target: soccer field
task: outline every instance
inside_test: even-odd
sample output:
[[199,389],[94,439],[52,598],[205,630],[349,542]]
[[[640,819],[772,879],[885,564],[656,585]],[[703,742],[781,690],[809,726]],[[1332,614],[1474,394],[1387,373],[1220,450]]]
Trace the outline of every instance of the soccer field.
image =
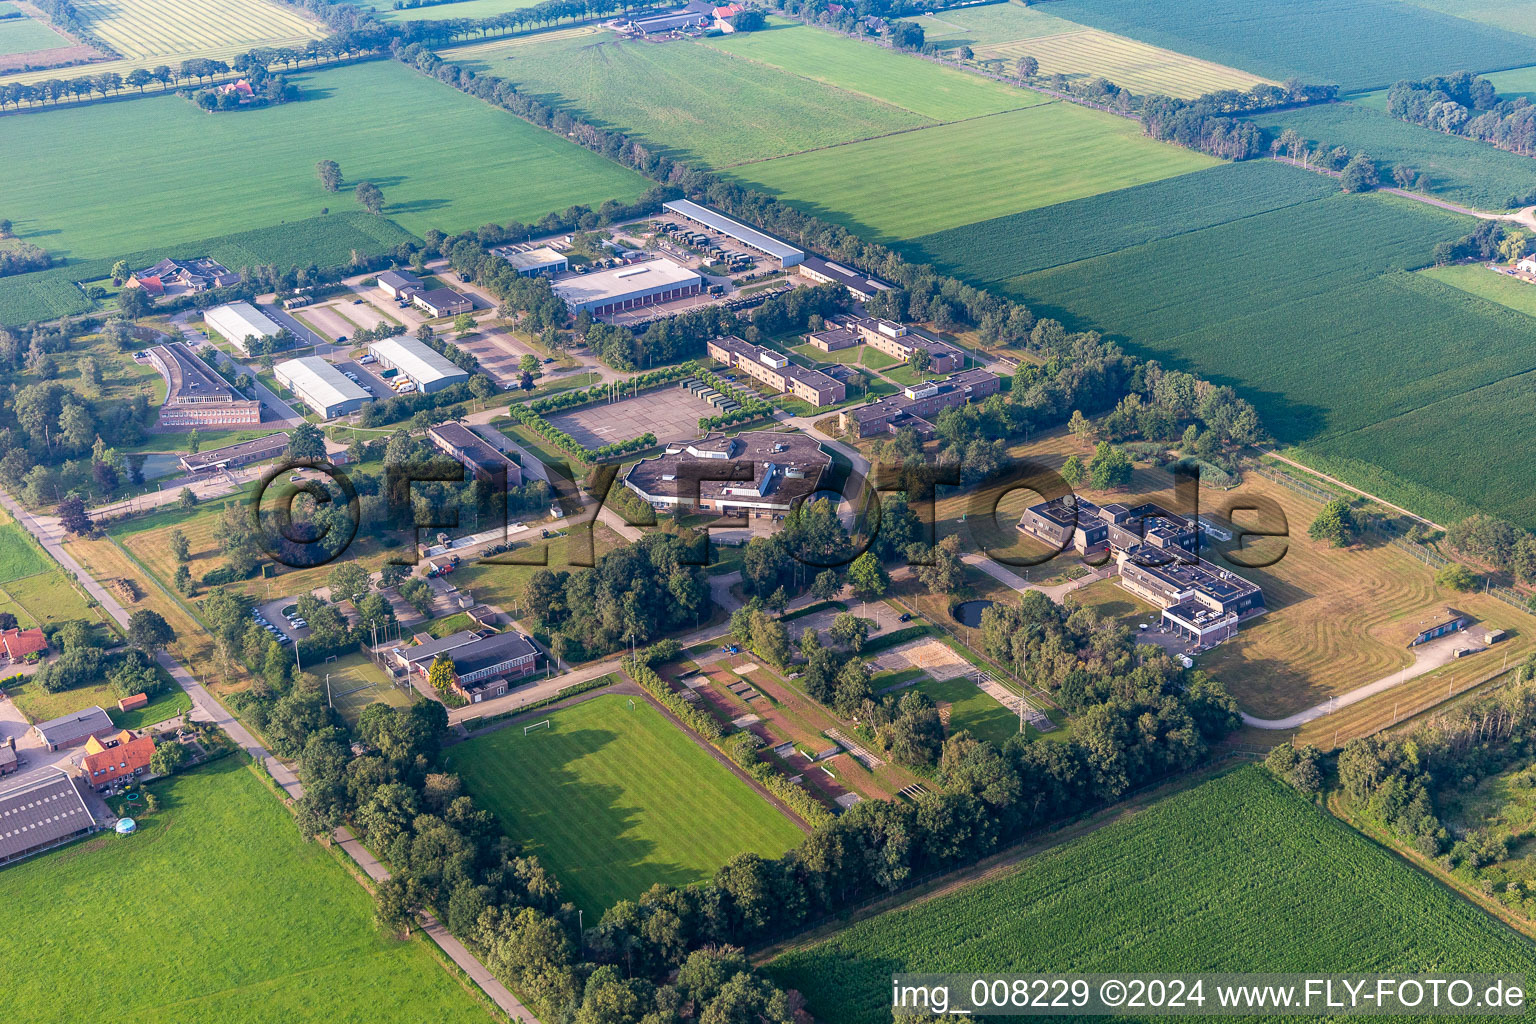
[[479,805],[496,813],[506,834],[536,854],[561,882],[567,896],[595,919],[604,909],[623,899],[634,899],[656,882],[680,886],[703,879],[739,853],[754,852],[766,857],[781,855],[802,837],[797,827],[642,698],[608,694],[548,714],[549,726],[526,732],[521,722],[450,748],[451,767],[460,774]]
[[[7,956],[4,986],[8,1015],[29,1024],[75,1024],[86,1020],[183,1021],[201,1024],[420,1024],[488,1024],[492,1017],[438,962],[422,937],[401,943],[382,936],[372,922],[372,900],[326,848],[303,841],[291,817],[236,756],[151,787],[162,803],[133,836],[102,835],[4,869],[0,886],[8,923],[27,936],[25,955]],[[89,984],[68,984],[88,970]]]
[[763,188],[800,207],[874,239],[891,242],[1143,183],[1216,165],[1216,159],[1144,138],[1136,122],[1071,104],[1057,102],[907,133],[733,168],[731,174],[746,184]]
[[1260,768],[1249,766],[1157,803],[1129,818],[1027,860],[1003,876],[858,923],[823,943],[783,955],[767,968],[778,984],[802,991],[818,1020],[863,1024],[891,1022],[891,974],[961,972],[1041,974],[1127,970],[1134,963],[1136,972],[1294,972],[1348,969],[1355,972],[1446,971],[1528,974],[1536,967],[1536,945],[1279,785]]
[[[211,116],[176,96],[53,110],[44,115],[0,118],[0,151],[18,155],[7,167],[4,210],[23,239],[32,235],[58,257],[113,258],[154,245],[166,246],[317,217],[324,210],[359,211],[352,189],[361,181],[375,182],[385,195],[384,216],[419,236],[434,227],[448,232],[514,220],[534,220],[572,205],[636,199],[648,185],[640,176],[492,106],[387,59],[297,76],[304,97],[299,102]],[[316,177],[315,164],[324,158],[339,162],[345,179],[342,192],[326,193]],[[153,166],[154,186],[125,197],[124,167]],[[474,139],[474,159],[456,160],[445,147],[449,138]],[[386,120],[364,112],[388,109]]]

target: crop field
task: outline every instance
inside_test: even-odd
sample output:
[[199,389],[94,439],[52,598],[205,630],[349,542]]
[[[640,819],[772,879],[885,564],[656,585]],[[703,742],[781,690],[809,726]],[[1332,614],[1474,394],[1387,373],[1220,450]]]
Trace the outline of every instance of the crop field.
[[44,23],[29,17],[0,20],[0,56],[35,52],[75,45],[73,41],[63,36]]
[[1050,5],[1053,15],[1278,81],[1294,75],[1308,82],[1337,84],[1346,92],[1383,88],[1402,78],[1417,79],[1459,70],[1487,71],[1536,64],[1536,43],[1527,37],[1395,0],[1166,0],[1152,5],[1133,0],[1058,0]]
[[1109,972],[1133,962],[1146,973],[1185,971],[1302,972],[1341,962],[1358,971],[1423,970],[1427,964],[1454,964],[1457,970],[1527,974],[1536,964],[1536,946],[1352,830],[1308,805],[1256,767],[1245,767],[1154,804],[1134,816],[1029,859],[1005,875],[855,924],[824,943],[784,954],[767,967],[778,984],[801,990],[817,1018],[847,1024],[874,1024],[891,1020],[891,974],[906,972]]
[[[1486,76],[1494,86],[1502,99],[1515,99],[1522,95],[1536,103],[1536,67],[1527,67],[1491,74]],[[1382,105],[1385,106],[1385,98],[1383,93]]]
[[779,18],[773,18],[768,30],[711,37],[703,44],[825,85],[909,110],[934,121],[947,122],[1044,103],[1048,97],[1025,90]]
[[906,247],[924,261],[981,284],[991,283],[1290,206],[1336,193],[1337,185],[1323,177],[1272,161],[1254,160],[1220,165],[1188,174],[967,225],[914,239]]
[[1097,29],[1079,28],[1072,31],[985,46],[974,51],[979,61],[1000,60],[1010,72],[1020,57],[1031,56],[1037,59],[1041,76],[1060,74],[1075,82],[1102,77],[1139,95],[1158,94],[1189,98],[1224,89],[1245,91],[1266,80],[1249,73]]
[[894,136],[737,167],[730,173],[744,183],[758,186],[804,209],[878,241],[898,241],[1023,210],[1038,208],[1214,166],[1216,159],[1144,138],[1135,122],[1075,105],[1057,102]]
[[[146,0],[76,0],[75,6],[90,30],[120,54],[122,58],[91,64],[87,73],[116,72],[123,75],[131,70],[164,64],[175,65],[189,58],[227,59],[256,47],[302,47],[308,41],[325,37],[326,27],[286,5],[265,0],[181,0],[173,6]],[[0,82],[33,82],[61,75],[57,70],[0,75]]]
[[1407,0],[1418,6],[1442,13],[1471,20],[1522,34],[1536,36],[1536,9],[1526,0]]
[[1336,103],[1255,116],[1252,120],[1276,136],[1285,128],[1292,128],[1313,144],[1345,145],[1351,153],[1365,152],[1386,170],[1400,162],[1427,176],[1431,195],[1484,210],[1505,210],[1509,196],[1536,189],[1536,168],[1531,159],[1481,143],[1396,119],[1384,112],[1349,103]]
[[[1530,318],[1406,270],[1425,265],[1435,242],[1464,233],[1470,220],[1403,199],[1337,195],[1013,279],[1008,289],[1031,303],[1039,315],[1075,314],[1079,326],[1095,326],[1164,361],[1237,386],[1254,401],[1268,431],[1281,441],[1376,464],[1398,477],[1521,522],[1536,524],[1536,510],[1527,489],[1514,484],[1536,470],[1524,418],[1508,416],[1518,405],[1529,366]],[[1394,419],[1405,428],[1380,429]]]
[[[231,758],[153,786],[162,809],[141,819],[138,833],[130,837],[102,835],[11,867],[4,872],[8,916],[30,936],[27,953],[7,965],[6,994],[16,1016],[35,1024],[57,1024],[109,1017],[124,1020],[178,1019],[217,1024],[250,1021],[255,1006],[261,1019],[334,1024],[402,1024],[426,1020],[448,1024],[481,1024],[492,1019],[485,1008],[439,965],[424,938],[399,943],[380,935],[372,920],[372,900],[326,849],[303,841],[289,814],[237,758]],[[93,981],[60,1000],[60,979],[77,975],[82,963],[89,963]],[[317,925],[324,922],[324,942],[315,941]]]
[[[21,236],[50,231],[44,243],[51,252],[74,259],[108,259],[144,249],[150,239],[162,247],[313,218],[326,208],[356,212],[352,188],[365,179],[379,185],[386,198],[384,216],[418,235],[433,227],[449,231],[516,219],[533,220],[573,204],[633,199],[645,190],[645,180],[597,155],[392,61],[376,61],[296,77],[305,98],[292,104],[211,116],[174,96],[50,111],[46,117],[16,116],[0,122],[0,151],[25,155],[8,169],[6,209]],[[155,188],[138,190],[132,202],[123,201],[122,167],[152,161],[156,167]],[[326,193],[315,176],[316,162],[336,158],[346,178],[342,192]],[[474,161],[445,159],[444,131],[477,140]],[[391,131],[381,132],[373,120],[356,114],[369,105],[388,106]],[[55,174],[57,166],[70,166],[70,175]]]
[[1536,285],[1516,277],[1491,270],[1483,263],[1471,263],[1426,268],[1419,273],[1471,294],[1532,316],[1536,318]]
[[381,20],[396,22],[431,20],[470,19],[484,18],[534,6],[542,0],[463,0],[459,2],[395,10],[384,0],[379,0],[371,5]]
[[596,29],[540,44],[516,46],[509,57],[465,61],[465,66],[515,81],[520,90],[643,139],[652,146],[715,166],[726,166],[934,124],[933,119],[892,104],[809,81],[764,64],[734,57],[714,47],[666,45],[618,38],[611,33]]
[[550,726],[525,733],[517,723],[452,747],[451,760],[480,806],[496,813],[506,833],[542,859],[577,906],[597,914],[622,899],[634,899],[656,881],[679,886],[707,877],[740,852],[779,856],[802,838],[799,829],[643,699],[606,694],[549,714]]
[[925,41],[934,43],[946,51],[966,44],[978,49],[985,45],[1006,43],[1019,40],[1059,34],[1081,29],[1081,25],[1047,13],[1038,5],[1026,6],[1015,1],[942,11],[926,15],[919,21],[925,32]]
[[97,639],[103,643],[117,635],[117,628],[100,608],[88,603],[88,599],[62,569],[52,567],[48,562],[49,568],[42,573],[7,581],[3,584],[3,592],[10,600],[24,609],[28,617],[39,626],[50,627],[74,620],[80,620],[96,627]]

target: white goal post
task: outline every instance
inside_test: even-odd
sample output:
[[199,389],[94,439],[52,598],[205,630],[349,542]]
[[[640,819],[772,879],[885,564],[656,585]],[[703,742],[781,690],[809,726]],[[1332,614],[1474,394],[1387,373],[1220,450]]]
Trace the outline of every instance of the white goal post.
[[551,720],[547,719],[540,722],[525,726],[523,731],[525,736],[531,731],[535,730],[542,727],[551,727]]

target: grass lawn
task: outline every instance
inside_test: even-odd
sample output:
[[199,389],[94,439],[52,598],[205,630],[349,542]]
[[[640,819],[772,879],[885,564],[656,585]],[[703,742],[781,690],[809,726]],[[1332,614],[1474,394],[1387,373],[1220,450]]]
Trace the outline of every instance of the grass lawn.
[[1134,815],[1030,858],[996,877],[859,922],[819,944],[791,951],[771,962],[767,971],[780,985],[801,990],[817,1018],[847,1024],[874,1024],[891,1020],[891,974],[908,972],[1060,973],[1112,971],[1134,962],[1140,971],[1306,971],[1342,962],[1361,972],[1417,971],[1429,964],[1454,964],[1457,970],[1526,975],[1536,968],[1536,946],[1350,828],[1309,805],[1256,767],[1245,767],[1153,804]]
[[1043,95],[950,68],[784,19],[772,18],[768,30],[710,37],[706,45],[833,87],[906,109],[936,121],[947,122],[1049,102]]
[[801,839],[800,830],[643,699],[603,695],[548,715],[551,726],[524,734],[522,725],[513,725],[450,748],[451,762],[481,806],[497,814],[505,831],[539,856],[578,906],[596,915],[619,900],[635,898],[656,881],[679,886],[705,878],[737,854],[753,851],[766,857],[780,855]]
[[963,730],[980,739],[1000,745],[1019,732],[1019,719],[964,676],[941,681],[929,679],[917,684],[917,688],[938,703],[949,705],[948,736]]
[[51,567],[52,563],[38,548],[30,536],[7,515],[0,513],[0,556],[0,584],[45,572]]
[[20,710],[34,723],[53,719],[96,705],[106,709],[115,709],[117,698],[110,685],[104,682],[55,693],[45,691],[29,678],[24,683],[8,685],[6,692]]
[[191,698],[178,686],[154,698],[144,707],[125,712],[117,710],[115,702],[106,708],[115,726],[136,730],[178,717],[191,708]]
[[1049,104],[734,168],[731,173],[742,182],[765,189],[799,207],[881,241],[899,240],[1156,180],[1214,165],[1213,158],[1144,138],[1133,121],[1068,103]]
[[1536,285],[1512,276],[1492,271],[1483,262],[1426,268],[1420,273],[1466,292],[1532,316],[1536,316]]
[[719,167],[823,147],[936,123],[934,119],[899,106],[817,82],[708,46],[685,43],[662,45],[642,40],[622,40],[609,31],[597,29],[532,40],[512,39],[500,47],[494,42],[452,54],[467,67],[514,80],[523,93],[533,94],[599,124],[616,127],[659,150]]
[[41,22],[27,17],[0,21],[0,56],[5,56],[72,46],[72,42]]
[[4,595],[25,610],[28,618],[40,626],[58,625],[71,620],[82,620],[93,626],[98,642],[105,643],[119,633],[118,626],[97,606],[93,605],[72,580],[60,569],[6,582],[3,586]]
[[[355,212],[352,187],[365,180],[379,185],[386,197],[384,216],[419,235],[434,227],[453,232],[492,221],[535,220],[556,209],[640,196],[647,184],[641,177],[525,121],[386,59],[294,77],[303,99],[291,104],[212,117],[175,96],[51,111],[48,118],[7,117],[0,125],[0,149],[20,155],[7,174],[7,213],[21,236],[45,230],[48,250],[73,259],[108,258],[142,250],[148,242],[168,246],[318,216],[323,208]],[[121,202],[121,169],[154,159],[157,186],[131,203]],[[339,161],[347,181],[340,193],[325,193],[315,175],[315,163],[325,158]],[[443,133],[477,140],[474,161],[444,160]],[[357,111],[369,105],[389,108],[390,132]],[[239,182],[238,187],[208,188],[212,182]],[[68,165],[72,172],[63,179],[52,170]]]
[[[16,1018],[35,1024],[69,1024],[92,1019],[197,1021],[201,1024],[232,1024],[259,1020],[340,1024],[480,1024],[493,1018],[441,967],[424,939],[396,942],[381,936],[372,922],[372,899],[325,848],[303,842],[288,812],[236,756],[153,786],[162,809],[143,818],[134,837],[104,835],[5,869],[7,917],[30,936],[26,956],[11,958],[6,970],[7,1005]],[[87,962],[93,983],[74,987],[68,999],[60,999],[60,980],[77,976]]]

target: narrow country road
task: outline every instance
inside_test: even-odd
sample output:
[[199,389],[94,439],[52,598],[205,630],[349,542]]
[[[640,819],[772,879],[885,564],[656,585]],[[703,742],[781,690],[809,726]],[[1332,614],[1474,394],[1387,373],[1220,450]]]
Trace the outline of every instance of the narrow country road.
[[[1452,212],[1485,220],[1509,221],[1536,230],[1536,206],[1529,206],[1515,211],[1499,213],[1479,210],[1398,187],[1379,187],[1376,191],[1401,197]],[[1342,172],[1320,167],[1285,156],[1275,155],[1270,158],[1277,162],[1336,179],[1341,177]]]
[[[163,650],[156,659],[193,701],[193,719],[215,723],[256,762],[264,767],[284,792],[297,801],[304,793],[296,774],[269,753],[179,661]],[[514,1021],[524,1024],[539,1024],[538,1020],[516,997],[491,975],[482,963],[429,914],[422,913],[424,932]],[[71,557],[54,534],[4,490],[0,488],[0,503],[66,570],[70,571],[102,608],[126,629],[129,616],[121,604]],[[388,872],[369,855],[374,867],[370,868],[356,853],[367,854],[347,829],[338,829],[334,837],[373,879],[388,878]]]

